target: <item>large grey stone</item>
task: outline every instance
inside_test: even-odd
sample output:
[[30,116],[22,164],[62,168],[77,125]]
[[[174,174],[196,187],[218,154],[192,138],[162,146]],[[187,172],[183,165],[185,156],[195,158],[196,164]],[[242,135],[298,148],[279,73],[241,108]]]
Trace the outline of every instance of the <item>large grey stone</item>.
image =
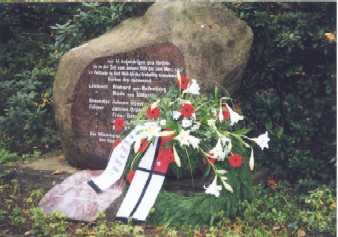
[[[211,90],[216,86],[227,89],[232,94],[239,86],[242,73],[247,61],[252,42],[253,35],[249,26],[238,18],[220,3],[173,1],[163,3],[159,2],[152,5],[144,16],[126,20],[109,32],[78,47],[71,50],[63,56],[59,64],[54,86],[54,98],[56,119],[60,132],[66,159],[73,165],[84,168],[104,168],[106,164],[114,137],[108,134],[112,129],[112,115],[113,105],[98,104],[104,109],[89,111],[88,97],[95,97],[94,90],[89,88],[92,81],[97,80],[91,74],[91,70],[98,65],[107,65],[117,58],[149,60],[161,60],[169,62],[171,69],[178,68],[184,69],[189,78],[194,78],[198,80],[203,91]],[[174,81],[170,78],[166,81],[162,79],[161,86],[166,89]],[[107,91],[97,90],[96,93],[103,93],[101,98],[108,98],[110,94],[103,94],[112,89],[110,83]],[[100,135],[107,138],[98,138],[100,130],[107,132]],[[105,78],[98,74],[96,78]],[[117,96],[113,100],[121,98]]]

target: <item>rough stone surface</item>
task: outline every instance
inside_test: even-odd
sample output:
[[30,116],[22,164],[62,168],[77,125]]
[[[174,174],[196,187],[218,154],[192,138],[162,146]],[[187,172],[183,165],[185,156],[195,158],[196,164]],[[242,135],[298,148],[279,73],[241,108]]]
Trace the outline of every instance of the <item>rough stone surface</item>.
[[[111,128],[111,117],[100,112],[95,119],[88,116],[82,111],[88,109],[88,96],[83,91],[88,83],[84,82],[83,74],[94,61],[102,58],[125,54],[137,55],[140,51],[142,57],[169,60],[174,66],[184,68],[187,75],[198,80],[201,85],[202,90],[207,91],[212,89],[216,86],[227,89],[231,93],[239,87],[241,75],[246,64],[251,46],[253,35],[249,27],[221,4],[217,3],[203,3],[179,1],[172,1],[164,3],[155,3],[148,10],[144,16],[126,20],[109,32],[89,42],[71,50],[63,56],[60,62],[54,85],[54,98],[56,118],[61,135],[66,159],[73,165],[83,168],[103,169],[106,165],[112,141],[105,143],[100,143],[96,140],[90,138],[88,128],[93,125],[105,127],[107,131]],[[176,56],[166,57],[168,51],[161,51],[161,45],[167,45],[178,49]],[[146,50],[153,47],[157,48],[157,52],[152,54],[152,50]],[[83,112],[84,116],[80,118],[74,115],[74,110],[78,115]],[[82,94],[85,100],[80,99]],[[91,123],[85,122],[90,119]],[[103,120],[102,124],[96,125]]]
[[125,182],[122,180],[119,181],[103,193],[97,194],[86,182],[92,178],[98,175],[103,171],[91,171],[85,170],[76,173],[66,179],[61,183],[55,186],[47,192],[47,194],[39,201],[39,206],[46,214],[57,211],[62,213],[69,218],[74,220],[91,222],[95,220],[100,212],[104,212],[107,208],[111,207],[110,212],[116,213],[119,207],[121,200],[121,196],[125,187]]

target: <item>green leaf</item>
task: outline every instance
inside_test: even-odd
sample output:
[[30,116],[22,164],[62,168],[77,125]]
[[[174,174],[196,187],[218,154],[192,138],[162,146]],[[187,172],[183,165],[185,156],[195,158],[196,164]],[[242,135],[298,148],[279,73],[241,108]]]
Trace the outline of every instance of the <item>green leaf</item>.
[[250,128],[244,128],[231,132],[237,135],[245,135],[253,129]]

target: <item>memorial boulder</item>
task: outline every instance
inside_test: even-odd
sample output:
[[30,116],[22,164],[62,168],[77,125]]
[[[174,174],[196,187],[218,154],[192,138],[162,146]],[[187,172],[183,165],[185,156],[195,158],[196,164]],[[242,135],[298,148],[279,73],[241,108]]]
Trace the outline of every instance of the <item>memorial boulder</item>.
[[70,164],[83,168],[101,169],[105,167],[110,153],[112,144],[118,135],[114,134],[112,121],[117,117],[124,117],[127,122],[134,118],[144,104],[151,96],[165,94],[170,86],[175,82],[178,68],[190,77],[199,81],[202,91],[212,90],[215,86],[226,89],[231,93],[239,87],[240,79],[248,58],[253,36],[251,29],[243,22],[221,4],[217,3],[204,3],[177,1],[172,1],[164,3],[155,3],[148,10],[144,16],[126,20],[109,32],[103,35],[67,52],[60,61],[54,84],[54,100],[56,119],[60,132],[65,155]]

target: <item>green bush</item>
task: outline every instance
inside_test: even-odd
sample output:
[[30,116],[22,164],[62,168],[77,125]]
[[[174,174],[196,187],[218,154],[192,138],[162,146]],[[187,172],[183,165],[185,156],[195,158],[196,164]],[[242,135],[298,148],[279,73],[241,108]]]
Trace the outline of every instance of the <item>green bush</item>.
[[37,147],[43,149],[49,144],[56,144],[54,121],[51,105],[51,84],[54,73],[54,69],[48,67],[44,68],[39,68],[35,67],[32,71],[26,71],[14,75],[14,80],[8,80],[0,86],[2,91],[7,92],[11,91],[9,96],[7,97],[6,106],[4,110],[4,116],[0,116],[0,126],[2,129],[2,136],[6,136],[7,143],[12,150],[15,150],[27,152]]
[[20,157],[15,153],[11,152],[8,150],[4,148],[1,148],[0,146],[0,164],[6,163],[8,162],[15,161]]
[[53,31],[55,41],[54,46],[54,53],[57,58],[72,48],[77,46],[85,41],[96,37],[110,30],[123,20],[129,17],[143,13],[147,8],[150,5],[146,3],[140,3],[136,4],[130,3],[113,3],[109,4],[87,3],[83,3],[77,10],[75,14],[64,24],[56,24],[50,27]]
[[272,192],[259,186],[256,188],[257,198],[250,202],[245,201],[243,204],[242,214],[240,214],[240,219],[248,226],[256,226],[258,223],[277,227],[275,228],[287,227],[290,233],[294,233],[298,230],[303,229],[307,232],[313,234],[310,236],[334,236],[336,229],[336,196],[335,189],[324,185],[301,195],[294,193],[295,190],[291,189],[289,185],[283,182],[279,187],[277,192]]
[[271,136],[270,150],[257,155],[257,165],[269,167],[272,173],[281,177],[286,177],[291,180],[312,178],[321,180],[325,182],[334,182],[335,178],[336,118],[336,40],[325,37],[325,33],[331,33],[333,38],[336,31],[336,3],[243,3],[239,4],[227,4],[244,20],[250,25],[254,33],[254,40],[251,55],[241,88],[239,92],[242,107],[252,127],[256,127],[263,123]]
[[0,26],[0,76],[1,80],[0,87],[0,139],[3,146],[7,149],[20,153],[25,153],[30,152],[34,149],[47,150],[56,146],[58,143],[55,130],[55,126],[52,105],[52,99],[51,89],[55,72],[56,60],[50,58],[49,53],[53,40],[50,34],[49,25],[58,20],[55,15],[62,16],[71,12],[57,5],[23,4],[2,4],[0,14],[1,21]]
[[326,186],[322,186],[314,190],[310,191],[308,195],[302,197],[301,199],[305,209],[300,211],[298,214],[301,225],[306,227],[307,230],[312,232],[332,234],[336,232],[336,226],[332,224],[336,222],[336,196],[330,188]]
[[60,213],[54,212],[53,213],[49,215],[45,215],[41,209],[39,208],[30,208],[29,211],[31,222],[31,233],[35,236],[45,236],[62,237],[66,237],[70,236],[67,233],[66,226],[67,224],[65,216]]

